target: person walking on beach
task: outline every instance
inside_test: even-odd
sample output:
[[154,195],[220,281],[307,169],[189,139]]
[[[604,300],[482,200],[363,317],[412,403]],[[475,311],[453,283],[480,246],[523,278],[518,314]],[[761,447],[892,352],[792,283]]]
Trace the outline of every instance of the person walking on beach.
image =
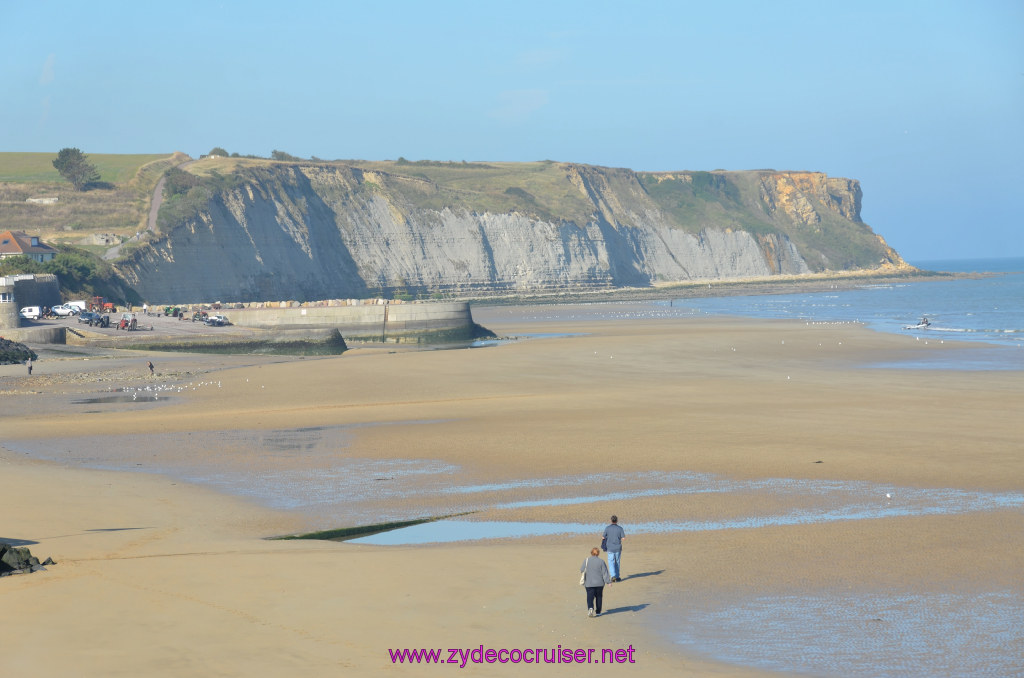
[[31,357],[27,359],[26,363],[28,376],[31,376],[33,367],[33,365]]
[[587,601],[588,617],[593,617],[601,615],[603,599],[603,588],[612,581],[606,563],[601,559],[599,549],[594,547],[579,569],[583,574]]
[[611,523],[605,529],[603,535],[604,544],[608,553],[608,566],[612,580],[616,582],[621,582],[621,561],[622,541],[625,535],[622,527],[618,525],[618,518],[615,514],[610,517]]
[[152,376],[154,373],[154,366],[152,362],[148,361],[147,365],[149,370]]

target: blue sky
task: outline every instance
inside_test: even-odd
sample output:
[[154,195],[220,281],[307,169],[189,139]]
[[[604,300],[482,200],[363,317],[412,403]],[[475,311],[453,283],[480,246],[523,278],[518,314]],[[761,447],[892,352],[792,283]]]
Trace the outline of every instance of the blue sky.
[[272,149],[328,159],[559,160],[644,170],[777,169],[819,171],[860,180],[864,193],[863,218],[908,260],[1024,255],[1020,199],[1024,184],[1024,1],[953,2],[688,2],[557,2],[309,2],[63,2],[0,0],[0,151],[54,151],[73,145],[88,153],[153,153],[179,150],[197,156],[216,146],[244,154],[268,155]]

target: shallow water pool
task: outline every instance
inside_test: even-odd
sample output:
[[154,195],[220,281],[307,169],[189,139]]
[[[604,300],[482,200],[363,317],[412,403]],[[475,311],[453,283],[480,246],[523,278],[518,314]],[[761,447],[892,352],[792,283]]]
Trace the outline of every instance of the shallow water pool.
[[968,676],[1002,678],[1024,675],[1024,598],[1019,591],[995,591],[978,594],[947,592],[913,593],[825,593],[766,596],[735,600],[724,604],[681,604],[675,619],[674,641],[687,650],[732,664],[784,673],[839,678],[932,678],[938,676]]

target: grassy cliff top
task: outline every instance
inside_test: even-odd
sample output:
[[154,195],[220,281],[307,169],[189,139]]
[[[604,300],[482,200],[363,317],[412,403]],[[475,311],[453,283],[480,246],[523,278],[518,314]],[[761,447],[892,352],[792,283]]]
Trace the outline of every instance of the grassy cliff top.
[[[546,160],[529,162],[492,162],[383,160],[279,161],[264,159],[209,157],[190,165],[188,171],[199,176],[258,175],[282,165],[352,169],[381,176],[368,180],[402,194],[409,203],[425,209],[468,208],[478,212],[504,213],[514,211],[529,214],[544,220],[585,222],[593,212],[594,204],[586,196],[580,175],[592,170],[600,173],[598,190],[612,188],[623,207],[643,211],[651,198],[678,218],[679,225],[695,232],[718,219],[722,199],[731,204],[739,200],[739,195],[718,195],[711,191],[701,191],[701,178],[712,175],[728,176],[730,185],[739,183],[755,196],[757,177],[775,170],[646,172]],[[726,226],[758,231],[766,226],[758,220],[734,218]],[[693,194],[691,177],[696,177],[696,199],[679,199],[665,190],[673,187],[679,192]],[[737,210],[744,215],[753,208],[748,203]],[[711,213],[706,213],[705,204],[709,200],[713,205]]]
[[[77,191],[57,173],[52,164],[57,153],[9,153],[0,153],[0,230],[13,229],[41,236],[46,242],[80,244],[92,234],[110,234],[127,237],[144,228],[153,191],[157,183],[167,169],[188,159],[184,154],[87,154],[87,159],[95,165],[100,173],[100,184],[85,191]],[[85,245],[86,249],[100,253],[105,247]],[[27,202],[40,199],[57,200],[47,203]]]
[[[62,183],[63,180],[51,163],[57,157],[57,153],[11,152],[0,152],[0,182],[31,183]],[[157,154],[87,154],[87,160],[96,166],[100,174],[100,181],[115,184],[125,183],[135,177],[141,168],[149,163],[171,157],[171,153]]]

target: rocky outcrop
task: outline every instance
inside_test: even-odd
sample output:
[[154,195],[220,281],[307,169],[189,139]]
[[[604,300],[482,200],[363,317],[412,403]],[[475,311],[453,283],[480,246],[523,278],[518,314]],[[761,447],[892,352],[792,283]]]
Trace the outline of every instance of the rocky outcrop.
[[782,212],[795,222],[808,226],[812,226],[821,222],[821,218],[812,199],[819,205],[852,222],[861,223],[860,214],[862,193],[858,181],[841,178],[830,178],[821,173],[801,172],[765,173],[761,175],[761,196],[772,213]]
[[289,298],[301,300],[392,295],[399,292],[478,294],[652,285],[659,282],[746,278],[816,271],[906,265],[860,218],[861,191],[858,182],[809,172],[700,172],[644,173],[574,164],[538,163],[516,173],[506,167],[464,170],[456,181],[396,166],[387,171],[343,164],[263,164],[240,168],[233,188],[221,190],[195,215],[119,264],[120,272],[143,297],[152,301],[191,299],[252,300]]
[[37,354],[24,344],[4,337],[0,337],[0,365],[15,364],[21,364],[30,359],[35,360],[38,358]]
[[30,550],[26,547],[16,547],[0,542],[0,577],[17,574],[25,574],[45,570],[45,566],[56,564],[52,559],[48,558],[41,564],[37,557],[32,556]]

